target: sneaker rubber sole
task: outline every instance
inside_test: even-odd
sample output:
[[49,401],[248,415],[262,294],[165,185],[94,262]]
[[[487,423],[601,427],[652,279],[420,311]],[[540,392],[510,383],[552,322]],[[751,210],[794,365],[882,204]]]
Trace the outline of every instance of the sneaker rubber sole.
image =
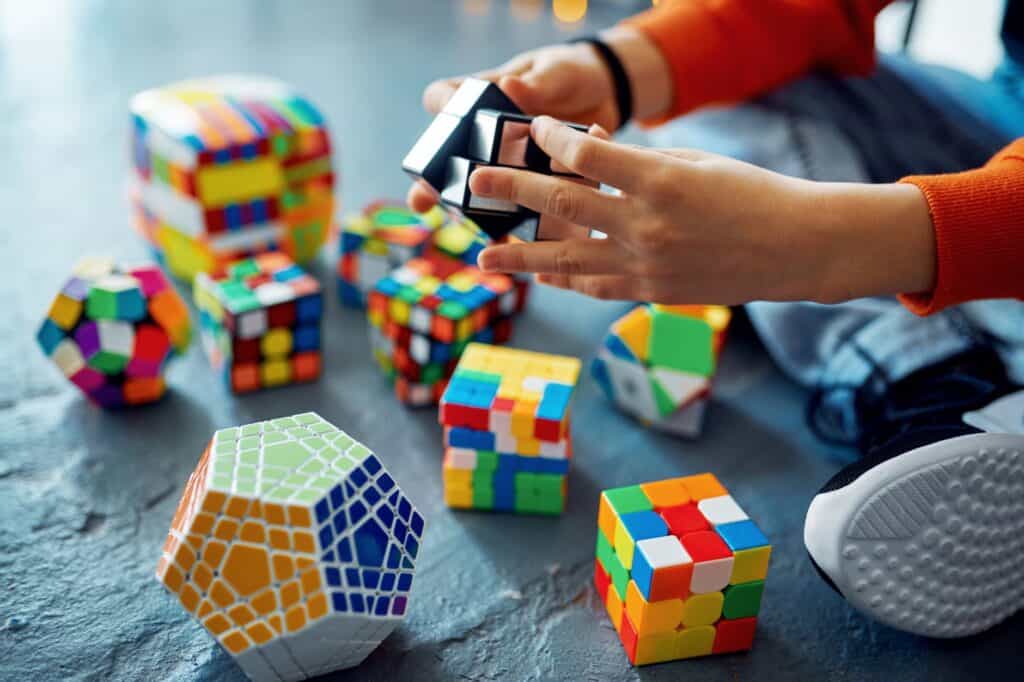
[[988,629],[1024,607],[1024,436],[983,433],[961,436],[922,446],[880,463],[841,488],[818,494],[810,504],[805,521],[804,541],[811,558],[839,592],[857,609],[891,627],[929,637],[950,638],[967,636]]

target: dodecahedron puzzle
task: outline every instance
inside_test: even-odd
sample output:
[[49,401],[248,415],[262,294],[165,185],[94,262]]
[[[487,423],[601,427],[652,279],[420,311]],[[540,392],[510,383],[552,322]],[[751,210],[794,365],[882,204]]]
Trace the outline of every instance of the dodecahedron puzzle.
[[196,273],[216,271],[231,261],[270,250],[281,250],[299,263],[313,258],[329,234],[334,206],[334,175],[331,164],[331,142],[322,115],[312,103],[283,82],[262,76],[219,76],[180,82],[140,93],[132,99],[133,198],[138,229],[170,272],[190,282]]
[[[526,115],[495,85],[486,81],[470,78],[465,80],[403,160],[403,169],[414,179],[421,180],[437,194],[443,206],[461,216],[469,219],[493,240],[510,234],[529,242],[544,237],[543,220],[536,212],[507,201],[474,196],[469,188],[469,176],[480,165],[496,165],[523,168],[550,175],[560,175],[596,186],[555,163],[532,139],[529,133],[532,117]],[[586,127],[568,123],[572,127],[586,133]]]
[[105,408],[147,403],[159,399],[165,392],[164,372],[168,361],[175,355],[186,352],[191,336],[191,324],[185,303],[155,263],[120,268],[110,259],[88,258],[80,261],[54,300],[37,334],[37,341],[50,360],[94,403]]
[[216,639],[252,680],[298,680],[357,665],[400,623],[406,613],[424,521],[375,454],[341,430],[312,412],[216,431],[187,484],[175,514],[156,571],[157,578]]
[[281,252],[269,252],[255,257],[228,264],[224,272],[212,275],[198,273],[193,289],[196,304],[200,312],[200,328],[204,347],[213,367],[222,373],[228,388],[237,393],[318,379],[321,369],[320,332],[322,297],[319,282],[304,271]]
[[340,237],[340,256],[338,264],[338,290],[341,303],[360,308],[365,307],[367,294],[378,281],[411,259],[422,255],[430,244],[436,230],[446,222],[445,212],[438,207],[422,214],[411,211],[398,201],[378,200],[366,206],[361,213],[348,216],[342,223]]
[[591,374],[607,395],[620,409],[657,429],[681,436],[694,437],[700,434],[713,378],[731,314],[728,308],[720,306],[667,306],[646,304],[635,308],[612,325],[591,367]]
[[767,538],[713,474],[706,473],[602,491],[599,507],[595,585],[632,664],[637,665],[746,650],[752,647],[771,551]]
[[571,447],[570,428],[570,401],[579,375],[581,362],[576,358],[473,343],[467,347],[440,402],[439,421],[445,426],[443,477],[446,504],[450,507],[523,513],[560,514],[565,508]]
[[512,318],[525,304],[528,282],[500,274],[489,274],[437,250],[433,250],[424,257],[411,260],[377,283],[368,298],[368,315],[372,352],[385,374],[394,381],[396,394],[400,401],[411,406],[436,405],[464,349],[472,341],[503,343],[511,336]]

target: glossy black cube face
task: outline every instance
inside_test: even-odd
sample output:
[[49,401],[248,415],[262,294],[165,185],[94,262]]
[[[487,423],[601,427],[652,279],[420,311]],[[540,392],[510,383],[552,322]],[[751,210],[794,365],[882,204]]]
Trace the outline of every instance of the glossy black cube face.
[[[476,168],[483,165],[515,167],[549,175],[563,175],[572,179],[580,178],[552,160],[535,142],[530,135],[531,116],[524,115],[494,83],[468,78],[456,91],[443,110],[434,120],[403,160],[403,169],[414,179],[423,180],[436,194],[443,206],[471,220],[493,240],[512,234],[529,242],[543,238],[543,217],[510,201],[474,196],[469,188],[469,177]],[[575,124],[567,124],[586,133],[586,127]]]

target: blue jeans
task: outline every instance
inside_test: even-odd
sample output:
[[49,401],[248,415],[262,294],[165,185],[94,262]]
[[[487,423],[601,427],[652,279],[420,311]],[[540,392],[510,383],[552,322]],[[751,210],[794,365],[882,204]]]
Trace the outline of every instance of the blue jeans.
[[[1024,135],[1024,71],[1012,64],[1004,65],[991,80],[982,82],[946,68],[923,65],[896,56],[881,58],[879,67],[871,77],[845,79],[816,74],[745,105],[698,111],[652,133],[652,143],[664,147],[694,147],[738,158],[781,173],[822,181],[889,182],[905,175],[951,172],[978,167],[1009,142]],[[833,441],[853,443],[862,439],[865,422],[857,407],[885,393],[888,386],[910,374],[969,351],[990,348],[1000,356],[1012,381],[1024,384],[1024,303],[1012,299],[970,302],[924,318],[913,315],[892,298],[868,298],[835,305],[759,302],[747,304],[747,312],[773,359],[791,378],[818,391],[809,416],[818,434]]]

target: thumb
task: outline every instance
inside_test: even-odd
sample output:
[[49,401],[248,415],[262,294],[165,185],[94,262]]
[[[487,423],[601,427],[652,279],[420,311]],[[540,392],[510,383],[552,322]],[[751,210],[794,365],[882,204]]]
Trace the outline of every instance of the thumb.
[[568,77],[564,69],[541,68],[531,70],[520,76],[507,76],[501,79],[500,86],[526,113],[535,114],[553,112],[560,110],[559,105],[573,97],[574,81]]

